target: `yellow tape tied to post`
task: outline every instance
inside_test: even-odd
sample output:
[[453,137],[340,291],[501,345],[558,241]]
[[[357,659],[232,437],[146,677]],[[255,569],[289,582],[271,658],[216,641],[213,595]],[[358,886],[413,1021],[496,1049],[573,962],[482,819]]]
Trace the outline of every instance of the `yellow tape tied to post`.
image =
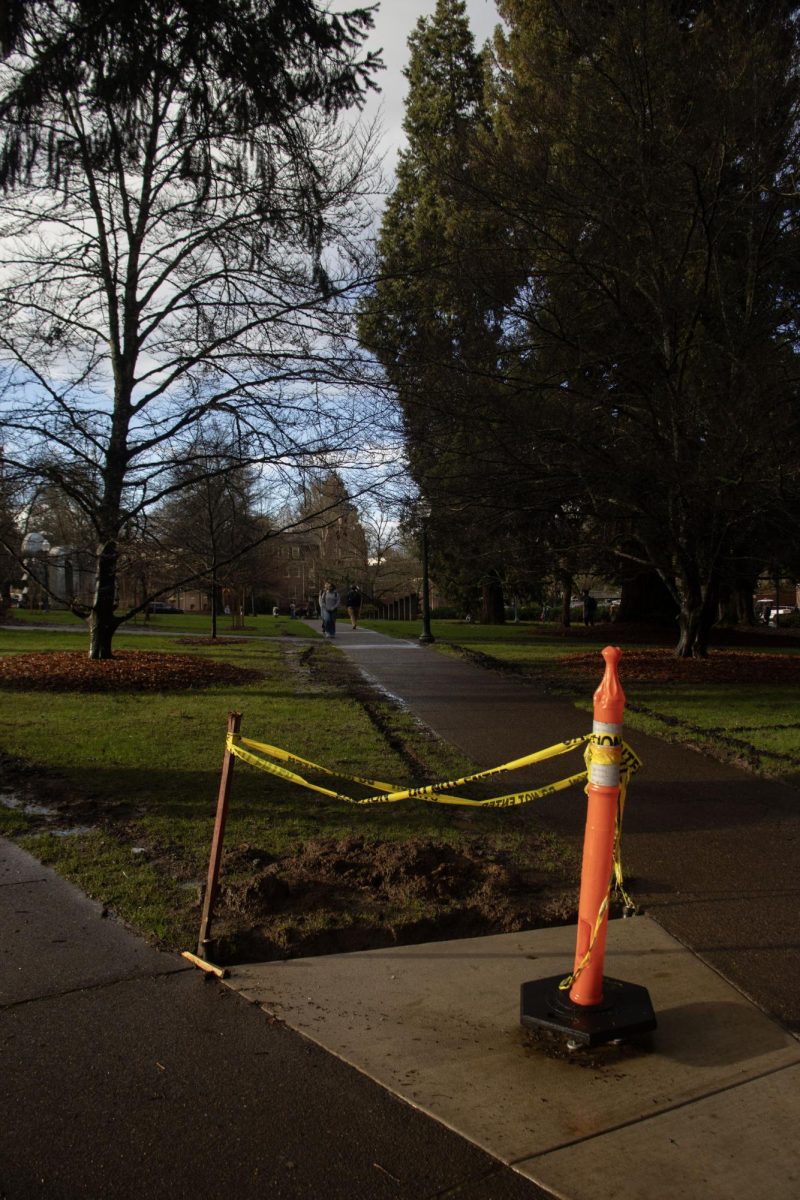
[[621,832],[628,787],[631,777],[641,768],[641,760],[627,744],[610,750],[592,745],[587,746],[585,757],[588,775],[592,761],[607,762],[611,760],[603,755],[615,755],[613,761],[620,761],[620,789],[618,797],[612,860],[612,869],[606,894],[599,908],[588,947],[574,971],[559,983],[559,990],[568,990],[588,965],[611,901],[612,891],[617,890],[627,908],[634,908],[633,902],[625,888],[621,858]]
[[[514,807],[568,788],[585,780],[587,776],[589,758],[583,771],[537,789],[517,792],[482,800],[472,799],[452,794],[453,789],[526,767],[572,751],[586,744],[591,735],[583,735],[486,770],[478,771],[454,780],[443,781],[427,786],[403,788],[395,784],[335,771],[277,747],[235,734],[228,734],[227,747],[231,753],[259,769],[320,794],[349,804],[364,805],[393,803],[408,799],[417,799],[432,803],[478,807]],[[359,798],[314,783],[303,775],[278,763],[285,763],[375,789],[375,794]],[[628,750],[630,760],[639,761],[633,752],[624,746],[621,772],[626,782],[632,772],[626,766],[624,750]],[[599,752],[595,747],[590,753],[595,755]]]
[[[634,906],[624,887],[621,859],[621,832],[628,785],[632,776],[641,768],[641,761],[630,746],[604,747],[592,744],[590,734],[569,740],[500,765],[455,779],[421,787],[401,788],[394,784],[335,771],[277,747],[232,733],[227,736],[227,748],[235,756],[261,770],[319,794],[347,803],[361,806],[392,803],[416,798],[429,803],[489,808],[504,808],[522,805],[588,780],[592,762],[620,764],[620,788],[617,810],[611,875],[607,892],[598,912],[588,949],[574,971],[559,984],[560,989],[568,989],[588,964],[615,887],[628,907]],[[529,766],[569,752],[585,745],[583,771],[537,789],[518,792],[483,800],[477,800],[450,794],[450,790]],[[375,794],[358,799],[314,783],[287,767],[279,766],[281,761],[375,789]]]

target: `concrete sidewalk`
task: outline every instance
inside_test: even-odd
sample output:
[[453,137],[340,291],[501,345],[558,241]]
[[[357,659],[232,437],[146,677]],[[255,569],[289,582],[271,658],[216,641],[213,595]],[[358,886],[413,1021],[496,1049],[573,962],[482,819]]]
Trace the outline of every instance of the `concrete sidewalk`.
[[2,1119],[0,1123],[0,1197],[4,1200],[196,1200],[398,1200],[541,1200],[545,1193],[471,1143],[306,1039],[172,954],[161,954],[108,916],[95,903],[11,843],[0,839],[0,923],[3,933],[0,967],[0,1079],[2,1083]]
[[657,1014],[658,1030],[625,1046],[575,1052],[571,1060],[550,1057],[545,1048],[528,1039],[518,1020],[520,984],[568,971],[574,954],[575,928],[561,928],[235,968],[227,984],[387,1088],[511,1166],[522,1175],[567,1200],[703,1200],[794,1200],[800,1192],[797,1130],[800,1125],[800,1043],[646,916],[610,923],[606,974],[646,986]]

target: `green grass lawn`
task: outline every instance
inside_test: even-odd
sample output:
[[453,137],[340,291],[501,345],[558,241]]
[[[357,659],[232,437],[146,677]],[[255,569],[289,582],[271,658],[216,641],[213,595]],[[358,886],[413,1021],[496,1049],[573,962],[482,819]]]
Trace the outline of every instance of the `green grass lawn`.
[[[205,879],[228,711],[243,712],[242,733],[342,772],[406,785],[457,777],[474,765],[377,692],[366,702],[351,694],[341,673],[348,668],[335,648],[324,643],[249,641],[234,645],[182,644],[179,639],[119,633],[114,649],[201,655],[259,671],[262,677],[246,684],[176,692],[64,693],[0,689],[4,713],[0,750],[10,768],[6,786],[24,791],[31,778],[34,798],[59,810],[58,820],[79,828],[67,836],[52,828],[54,820],[0,804],[0,833],[11,836],[139,929],[171,947],[193,947],[198,921],[198,887]],[[255,846],[260,854],[285,855],[311,840],[364,838],[368,844],[428,840],[463,848],[476,841],[522,856],[535,852],[542,872],[559,872],[569,860],[569,852],[533,822],[490,810],[463,810],[413,801],[363,808],[328,800],[237,761],[225,847],[233,853],[225,870],[228,883],[237,876],[237,854]],[[76,650],[74,635],[29,628],[0,632],[0,655]],[[406,912],[393,914],[396,922],[420,917],[419,903],[410,896]],[[362,796],[366,789],[344,784],[341,789]],[[323,910],[313,918],[319,923],[329,918]]]
[[[287,615],[274,616],[263,614],[244,617],[244,628],[235,628],[231,617],[221,614],[217,620],[217,636],[232,637],[274,637],[279,636],[322,637],[317,621],[308,625],[300,619],[293,619]],[[206,637],[211,636],[211,617],[207,614],[188,613],[176,614],[157,613],[137,616],[123,628]],[[86,622],[70,612],[55,609],[48,611],[13,608],[7,615],[16,624],[22,624],[33,628],[54,625],[63,626],[73,632],[86,632]]]
[[689,685],[679,687],[640,683],[629,685],[626,722],[629,726],[668,740],[691,744],[708,754],[738,763],[758,773],[800,784],[800,709],[797,686],[749,684],[745,680],[741,687],[733,688],[725,684]]
[[[120,691],[105,694],[0,689],[4,718],[0,732],[0,758],[4,759],[8,803],[0,804],[0,833],[13,837],[147,935],[173,948],[193,947],[199,912],[198,889],[205,878],[228,711],[243,712],[242,732],[344,773],[408,784],[452,778],[472,768],[462,755],[419,725],[409,713],[363,683],[354,688],[351,668],[335,648],[319,640],[251,637],[235,643],[187,642],[178,615],[157,618],[171,624],[149,636],[123,631],[115,638],[115,649],[197,655],[256,670],[260,676],[243,684],[160,692]],[[289,856],[315,844],[361,842],[362,859],[380,846],[448,846],[473,858],[486,850],[535,865],[544,880],[578,876],[572,852],[539,825],[534,806],[508,813],[427,805],[416,801],[362,808],[319,797],[237,761],[223,868],[226,881],[247,891],[252,856]],[[628,700],[626,725],[736,759],[757,771],[790,779],[800,778],[800,722],[795,687],[780,684],[625,681],[625,656],[620,669]],[[574,640],[541,625],[494,627],[436,621],[434,652],[468,655],[481,665],[518,672],[554,695],[570,699],[589,714],[592,693],[602,674],[603,633],[579,631]],[[0,632],[0,656],[82,649],[72,630],[47,631],[31,623]],[[306,911],[282,916],[287,943],[297,934],[356,925],[363,916],[316,901],[312,887]],[[409,894],[378,916],[394,928],[451,916],[455,905]],[[597,672],[577,682],[563,660],[597,653]],[[417,638],[420,623],[364,623],[400,637]],[[25,799],[51,807],[57,817],[26,811]],[[499,876],[497,894],[510,892]]]

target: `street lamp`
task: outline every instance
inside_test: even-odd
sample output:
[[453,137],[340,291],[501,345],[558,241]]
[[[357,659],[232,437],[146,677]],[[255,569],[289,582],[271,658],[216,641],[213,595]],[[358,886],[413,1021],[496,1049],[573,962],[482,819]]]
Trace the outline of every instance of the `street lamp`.
[[420,520],[421,553],[422,565],[422,608],[423,630],[419,638],[420,643],[427,644],[435,641],[430,625],[430,595],[428,557],[428,521],[431,513],[430,504],[426,501],[420,499],[417,510]]

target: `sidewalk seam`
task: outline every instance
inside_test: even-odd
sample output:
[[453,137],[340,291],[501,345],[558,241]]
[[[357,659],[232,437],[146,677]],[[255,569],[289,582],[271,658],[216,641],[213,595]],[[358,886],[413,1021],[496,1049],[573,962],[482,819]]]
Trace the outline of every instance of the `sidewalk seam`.
[[21,880],[13,880],[6,882],[0,882],[0,888],[8,888],[18,886],[25,886],[37,883],[47,883],[52,882],[48,877],[44,876],[43,877]]
[[714,1097],[728,1093],[800,1066],[800,1056],[797,1061],[778,1066],[743,1080],[734,1082],[715,1088],[708,1092],[670,1105],[648,1115],[621,1122],[584,1137],[566,1141],[537,1152],[507,1160],[507,1165],[514,1168],[528,1162],[545,1158],[552,1154],[597,1140],[611,1134],[639,1125],[643,1126],[668,1114],[698,1105]]
[[160,971],[145,971],[95,983],[78,986],[61,991],[43,994],[5,1003],[0,1002],[0,1015],[26,1005],[60,999],[69,996],[92,992],[126,983],[149,979],[154,980],[161,978],[187,973],[193,969],[188,963],[186,967],[178,966]]
[[[507,1169],[507,1165],[497,1158],[483,1147],[478,1146],[478,1148],[495,1160],[496,1166],[478,1174],[472,1175],[456,1183],[447,1185],[440,1189],[425,1195],[419,1200],[447,1200],[451,1197],[456,1200],[464,1188],[490,1181]],[[545,1186],[524,1176],[517,1172],[516,1174],[544,1192],[549,1196],[558,1197],[560,1194]],[[470,1142],[474,1147],[478,1145],[470,1139],[464,1139]],[[464,1134],[457,1134],[463,1138]]]

